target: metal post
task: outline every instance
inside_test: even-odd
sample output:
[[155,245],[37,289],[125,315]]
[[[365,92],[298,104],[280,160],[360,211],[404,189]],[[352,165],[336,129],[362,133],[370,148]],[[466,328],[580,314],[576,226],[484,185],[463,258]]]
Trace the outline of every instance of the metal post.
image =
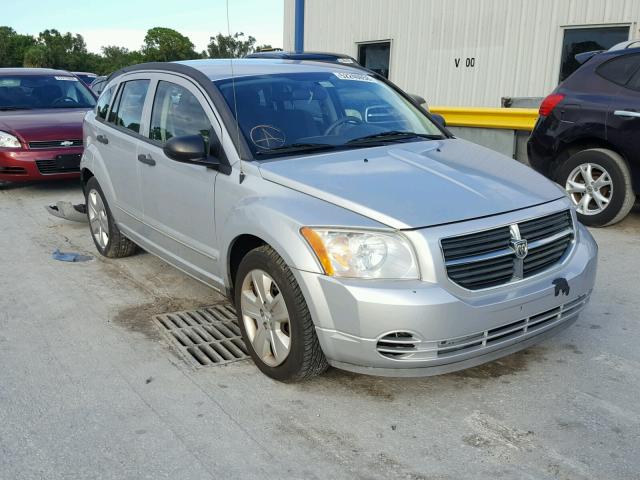
[[304,12],[305,0],[295,0],[295,23],[294,46],[294,50],[297,52],[302,52],[304,49]]

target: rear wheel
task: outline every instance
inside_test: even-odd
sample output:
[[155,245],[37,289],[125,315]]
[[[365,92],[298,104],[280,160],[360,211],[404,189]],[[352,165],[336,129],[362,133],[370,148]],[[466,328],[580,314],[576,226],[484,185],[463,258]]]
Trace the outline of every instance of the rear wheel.
[[272,378],[282,381],[299,381],[321,374],[328,368],[328,364],[319,344],[314,325],[305,300],[297,282],[291,271],[282,258],[270,247],[265,245],[250,251],[241,261],[235,281],[235,300],[241,331],[251,357],[262,372]]
[[616,223],[623,219],[632,208],[635,200],[629,169],[625,161],[620,155],[613,151],[601,148],[593,148],[577,152],[561,165],[557,172],[556,181],[565,188],[576,207],[578,218],[582,223],[591,226],[604,226]]
[[122,234],[115,223],[111,212],[100,186],[95,177],[91,177],[88,181],[85,187],[85,200],[90,229],[95,246],[102,255],[111,258],[120,258],[132,255],[135,251],[136,245]]

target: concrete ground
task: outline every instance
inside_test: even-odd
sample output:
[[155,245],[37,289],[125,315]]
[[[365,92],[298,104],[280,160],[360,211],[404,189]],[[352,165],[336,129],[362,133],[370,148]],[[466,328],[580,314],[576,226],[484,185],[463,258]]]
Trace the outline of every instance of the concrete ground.
[[220,300],[212,291],[144,252],[123,260],[99,259],[71,265],[50,258],[54,249],[97,255],[85,225],[53,218],[42,207],[57,200],[82,200],[76,183],[38,184],[0,190],[0,479],[291,479],[636,479],[640,477],[640,274],[640,212],[636,212],[618,226],[593,231],[601,248],[599,277],[591,302],[576,324],[543,344],[484,366],[454,374],[420,379],[371,378],[332,370],[319,379],[300,384],[280,384],[265,377],[247,360],[221,367],[191,368],[171,350],[150,320],[153,314],[201,306]]

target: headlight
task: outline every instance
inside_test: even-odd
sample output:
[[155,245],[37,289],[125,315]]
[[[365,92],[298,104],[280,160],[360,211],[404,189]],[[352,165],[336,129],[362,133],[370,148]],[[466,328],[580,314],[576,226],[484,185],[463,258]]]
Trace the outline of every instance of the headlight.
[[0,131],[0,148],[4,147],[5,148],[20,148],[21,146],[20,141],[14,136],[6,132]]
[[302,227],[301,233],[315,253],[326,274],[330,276],[375,279],[418,279],[419,275],[416,258],[412,248],[407,239],[400,234],[371,231],[360,231]]

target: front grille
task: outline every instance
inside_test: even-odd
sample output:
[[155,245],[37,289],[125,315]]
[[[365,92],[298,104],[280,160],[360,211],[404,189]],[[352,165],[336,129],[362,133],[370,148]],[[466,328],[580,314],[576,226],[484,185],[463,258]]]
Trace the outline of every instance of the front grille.
[[546,310],[532,316],[469,335],[436,341],[424,341],[411,334],[397,339],[394,333],[381,337],[377,343],[376,349],[382,356],[396,360],[432,360],[440,358],[446,358],[481,350],[512,340],[523,340],[534,335],[544,329],[552,328],[573,317],[581,311],[587,303],[589,298],[588,293],[566,303],[554,308]]
[[62,162],[56,159],[52,160],[36,160],[36,164],[39,171],[42,175],[53,174],[74,173],[79,172],[80,157],[78,154],[76,162],[74,158],[70,161]]
[[29,149],[44,149],[61,148],[82,147],[83,143],[82,139],[71,139],[67,140],[57,140],[37,141],[33,141],[29,142]]
[[[477,290],[505,284],[517,280],[530,277],[545,270],[560,261],[569,249],[574,235],[572,220],[570,211],[566,210],[551,215],[475,233],[442,239],[441,244],[448,276],[454,283],[471,290]],[[524,258],[518,258],[511,243],[519,240],[527,240],[528,252]]]
[[7,166],[5,167],[0,167],[0,174],[5,175],[24,175],[27,173],[25,168],[21,167],[11,166]]

